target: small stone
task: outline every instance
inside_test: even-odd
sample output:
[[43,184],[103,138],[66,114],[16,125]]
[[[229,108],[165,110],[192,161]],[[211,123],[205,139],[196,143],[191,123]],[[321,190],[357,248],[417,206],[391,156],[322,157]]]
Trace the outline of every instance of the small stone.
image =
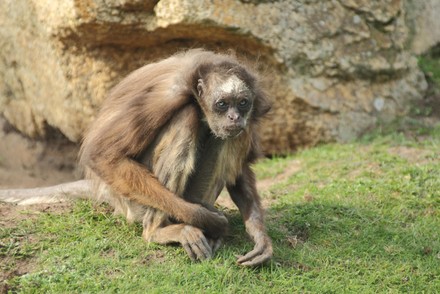
[[361,22],[361,17],[358,15],[354,15],[353,18],[353,23],[356,24],[360,24]]
[[382,97],[379,97],[375,99],[373,103],[375,109],[380,112],[383,109],[385,101],[384,100]]

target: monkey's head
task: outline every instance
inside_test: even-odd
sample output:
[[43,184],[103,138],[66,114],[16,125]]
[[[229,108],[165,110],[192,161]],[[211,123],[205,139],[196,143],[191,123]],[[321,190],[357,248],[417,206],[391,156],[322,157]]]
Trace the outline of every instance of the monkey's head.
[[197,81],[196,91],[196,95],[210,129],[215,136],[222,139],[226,139],[238,136],[243,131],[247,128],[254,107],[255,97],[253,89],[253,82],[240,67],[226,70],[216,69],[200,75],[200,77]]

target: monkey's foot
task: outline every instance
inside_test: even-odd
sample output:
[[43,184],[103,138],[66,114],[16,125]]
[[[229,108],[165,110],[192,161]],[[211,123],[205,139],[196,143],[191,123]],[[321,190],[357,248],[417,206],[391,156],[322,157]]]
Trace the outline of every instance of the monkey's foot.
[[212,258],[216,250],[220,247],[221,243],[220,239],[215,240],[206,238],[206,237],[201,230],[195,227],[189,225],[185,225],[181,232],[180,237],[180,242],[184,249],[192,260],[203,260]]

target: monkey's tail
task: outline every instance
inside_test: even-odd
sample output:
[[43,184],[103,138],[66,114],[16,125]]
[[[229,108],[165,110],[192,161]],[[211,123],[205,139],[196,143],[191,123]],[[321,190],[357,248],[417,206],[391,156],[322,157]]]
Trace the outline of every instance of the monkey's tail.
[[92,199],[92,182],[89,180],[78,180],[80,181],[71,182],[48,187],[24,189],[16,189],[0,190],[0,202],[13,203],[19,205],[42,204],[62,202],[68,199],[80,198],[85,199]]

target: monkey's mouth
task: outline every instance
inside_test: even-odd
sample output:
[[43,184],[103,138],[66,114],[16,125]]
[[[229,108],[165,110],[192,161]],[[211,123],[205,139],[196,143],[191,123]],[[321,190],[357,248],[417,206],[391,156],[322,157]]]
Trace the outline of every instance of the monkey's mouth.
[[231,125],[227,125],[219,126],[211,128],[212,134],[216,137],[220,139],[224,140],[236,137],[240,135],[245,129],[245,126],[244,126],[237,124],[229,124]]
[[239,135],[243,132],[244,129],[240,126],[229,126],[231,127],[226,127],[224,130],[226,134],[226,137],[231,138],[235,137]]

